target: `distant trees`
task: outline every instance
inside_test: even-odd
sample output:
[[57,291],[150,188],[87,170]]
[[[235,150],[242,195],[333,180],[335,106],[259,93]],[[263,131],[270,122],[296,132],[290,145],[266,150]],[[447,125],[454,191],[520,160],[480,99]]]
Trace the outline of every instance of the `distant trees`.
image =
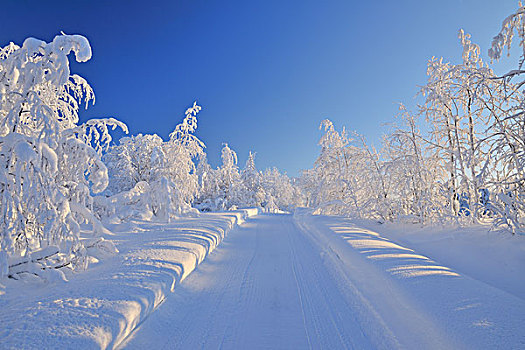
[[243,185],[243,189],[244,197],[242,200],[243,204],[250,207],[261,207],[265,201],[266,194],[264,189],[263,180],[263,176],[256,167],[255,162],[255,153],[250,151],[249,155],[244,167],[241,172],[241,181]]
[[200,162],[197,169],[199,174],[201,186],[194,204],[198,208],[205,211],[226,210],[242,207],[260,206],[267,211],[288,210],[296,205],[302,205],[302,197],[298,188],[294,186],[288,176],[279,172],[276,168],[268,169],[263,172],[257,170],[255,163],[255,154],[250,152],[244,168],[240,171],[237,165],[237,153],[230,148],[228,144],[224,144],[221,154],[222,164],[219,168],[213,170],[205,160]]
[[221,152],[222,166],[216,169],[212,169],[210,165],[206,162],[206,158],[201,159],[199,163],[199,169],[200,185],[199,194],[196,199],[195,203],[197,208],[207,211],[226,210],[236,207],[239,203],[239,197],[241,193],[241,179],[237,162],[237,153],[229,147],[228,144],[224,144]]

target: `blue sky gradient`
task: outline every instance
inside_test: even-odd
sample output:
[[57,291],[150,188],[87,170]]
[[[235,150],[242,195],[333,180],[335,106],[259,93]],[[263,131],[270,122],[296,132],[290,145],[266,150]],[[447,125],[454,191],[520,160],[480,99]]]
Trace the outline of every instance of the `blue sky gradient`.
[[[418,85],[425,84],[427,60],[432,56],[443,57],[448,61],[459,62],[462,52],[456,32],[461,28],[470,33],[485,57],[492,37],[499,31],[502,20],[518,7],[518,0],[448,0],[432,1],[418,0],[380,1],[274,1],[204,1],[200,0],[166,1],[58,1],[3,0],[0,16],[0,46],[13,42],[20,44],[29,36],[49,41],[61,31],[71,34],[82,34],[89,39],[93,49],[93,60],[82,64],[72,64],[72,71],[86,78],[94,88],[97,99],[96,104],[81,114],[83,119],[111,116],[128,123],[131,133],[156,133],[165,138],[182,118],[184,110],[196,99],[202,107],[197,135],[206,143],[211,165],[218,166],[222,143],[227,141],[238,154],[240,166],[244,165],[249,149],[257,152],[256,164],[261,169],[274,165],[294,176],[312,165],[318,153],[319,125],[322,119],[329,118],[339,127],[344,125],[365,135],[372,143],[379,145],[382,133],[387,130],[382,124],[393,121],[399,101],[414,107]],[[513,57],[495,65],[496,71],[503,72],[515,66],[517,58]]]

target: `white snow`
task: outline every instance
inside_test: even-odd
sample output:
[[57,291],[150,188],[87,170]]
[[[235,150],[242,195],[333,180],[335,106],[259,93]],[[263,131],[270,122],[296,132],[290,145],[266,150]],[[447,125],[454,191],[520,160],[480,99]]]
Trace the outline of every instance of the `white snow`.
[[[156,135],[132,135],[111,146],[110,128],[129,129],[115,118],[91,119],[79,125],[79,107],[94,102],[94,92],[85,79],[70,72],[69,55],[83,63],[93,56],[88,40],[80,35],[59,35],[50,43],[28,37],[21,48],[12,43],[0,50],[0,228],[0,348],[241,348],[477,349],[525,348],[525,242],[524,161],[523,84],[510,81],[523,70],[513,70],[499,78],[481,59],[479,48],[462,29],[458,34],[463,48],[462,62],[456,65],[434,57],[428,62],[428,82],[420,90],[424,99],[419,108],[428,123],[423,126],[404,106],[400,107],[401,126],[392,126],[379,151],[361,135],[336,128],[328,119],[322,122],[321,152],[313,167],[296,180],[274,168],[257,171],[253,152],[241,171],[237,164],[237,153],[224,143],[221,166],[215,170],[207,163],[204,143],[195,134],[200,107],[195,101],[166,141]],[[507,18],[492,45],[490,57],[499,60],[503,46],[510,46],[516,28],[523,45],[525,32],[519,30],[525,20],[525,7]],[[488,223],[516,234],[490,232],[480,223]],[[293,215],[282,212],[305,204],[313,209],[297,209]],[[346,215],[369,221],[312,214]],[[230,238],[204,262],[228,234]],[[205,211],[230,210],[202,215],[197,209]],[[435,227],[435,223],[466,227]],[[265,208],[236,210],[247,205]],[[247,216],[253,219],[237,229]],[[399,223],[420,223],[426,227]]]
[[[204,214],[197,218],[180,219],[171,224],[140,221],[110,226],[115,234],[104,236],[115,243],[120,253],[108,258],[108,245],[95,245],[85,241],[86,245],[99,249],[93,256],[88,272],[68,274],[69,282],[60,282],[57,278],[44,284],[38,279],[26,282],[7,280],[0,282],[0,317],[2,324],[0,328],[0,348],[7,349],[76,348],[113,348],[125,339],[151,312],[155,310],[182,280],[187,277],[222,240],[235,225],[243,222],[246,217],[255,215],[258,209],[245,209],[226,213]],[[106,259],[98,265],[97,259]]]
[[[459,239],[458,248],[452,248],[456,242],[440,245],[429,243],[428,235],[438,239],[439,232],[427,233],[427,247],[433,246],[433,250],[420,251],[417,244],[403,244],[402,239],[390,240],[383,235],[383,230],[390,236],[402,237],[404,241],[413,242],[416,235],[408,232],[415,230],[414,226],[406,226],[403,230],[384,229],[384,225],[357,223],[350,219],[338,217],[309,216],[304,214],[299,216],[298,222],[319,246],[323,247],[336,266],[342,264],[341,268],[355,285],[395,336],[403,348],[469,348],[473,349],[520,348],[525,342],[525,336],[520,328],[525,321],[525,301],[522,294],[517,297],[517,289],[510,288],[514,293],[509,293],[483,269],[491,262],[480,262],[476,270],[478,274],[472,274],[473,269],[467,270],[464,261],[473,260],[483,255],[483,249],[489,242],[479,229],[477,238],[467,232],[465,237]],[[496,245],[492,255],[502,260],[509,250],[518,253],[507,261],[523,271],[525,264],[523,257],[525,242],[521,236],[512,241],[503,239],[499,249]],[[499,265],[500,269],[499,280],[510,286],[513,280],[522,278],[512,270]],[[456,260],[447,259],[450,250],[465,248],[470,238],[469,248],[461,251],[461,257]],[[453,235],[460,238],[464,232],[456,230]],[[441,258],[451,263],[446,265]]]
[[522,276],[525,268],[525,240],[523,235],[511,235],[505,231],[489,231],[487,226],[454,227],[450,226],[425,226],[405,224],[379,224],[371,221],[357,220],[355,224],[381,233],[383,237],[391,239],[405,246],[413,249],[449,267],[453,267],[458,272],[503,290],[520,298],[525,298],[525,280]]
[[[110,225],[113,235],[105,234],[105,239],[113,241],[120,252],[116,255],[93,254],[89,271],[67,275],[68,283],[58,279],[45,285],[25,281],[31,288],[11,280],[0,290],[1,348],[57,348],[64,347],[93,348],[215,348],[254,349],[258,348],[467,349],[521,348],[525,342],[522,326],[525,322],[525,303],[521,271],[525,269],[523,236],[504,237],[480,229],[420,229],[417,225],[390,226],[338,217],[311,215],[311,210],[297,210],[295,214],[269,214],[254,216],[258,211],[253,209],[225,213],[203,214],[199,217],[178,219],[173,223],[138,221]],[[238,228],[231,230],[235,222],[241,223],[246,216],[253,216]],[[215,249],[228,231],[227,239]]]
[[[227,240],[174,294],[165,304],[142,325],[125,346],[130,349],[157,348],[328,348],[354,348],[469,349],[519,348],[525,340],[521,327],[525,319],[525,300],[466,275],[408,247],[385,238],[376,230],[364,228],[345,218],[314,216],[299,211],[293,218],[289,215],[266,215],[257,217],[230,235]],[[516,276],[501,271],[509,281]]]

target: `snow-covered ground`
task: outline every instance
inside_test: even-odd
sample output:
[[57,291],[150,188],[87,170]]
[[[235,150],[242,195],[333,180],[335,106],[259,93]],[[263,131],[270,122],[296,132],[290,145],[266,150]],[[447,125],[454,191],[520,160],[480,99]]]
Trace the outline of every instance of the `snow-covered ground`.
[[458,228],[452,227],[423,227],[411,224],[380,224],[370,221],[355,221],[356,225],[379,232],[383,236],[415,250],[445,265],[453,268],[461,274],[481,281],[521,298],[525,298],[525,278],[523,273],[525,269],[525,235],[512,235],[507,231],[490,231],[487,226],[467,227]]
[[[139,222],[111,227],[119,255],[106,259],[86,272],[73,275],[68,283],[20,288],[19,282],[9,282],[0,298],[0,348],[48,348],[67,347],[85,348],[174,349],[205,348],[246,349],[261,348],[462,349],[525,348],[525,300],[523,296],[525,241],[523,237],[487,232],[482,229],[422,229],[412,225],[400,226],[381,225],[338,217],[312,216],[308,210],[299,210],[294,214],[267,214],[252,217],[242,225],[230,231],[241,213],[206,214],[198,218],[183,219],[171,224]],[[228,230],[228,236],[193,273],[189,274],[216,246]]]
[[321,348],[332,349],[348,348],[353,346],[370,348],[375,340],[367,338],[363,333],[358,319],[348,304],[344,289],[338,287],[339,281],[329,274],[318,249],[294,223],[291,215],[274,214],[257,217],[231,233],[228,238],[216,252],[176,290],[175,295],[144,323],[126,347],[130,349],[143,349],[149,347],[159,349],[215,349],[219,348],[232,349],[276,348],[289,349]]
[[121,342],[160,305],[179,283],[195,269],[237,223],[242,223],[246,217],[257,214],[257,209],[247,209],[227,213],[203,214],[199,217],[180,219],[172,223],[136,222],[110,227],[114,234],[105,238],[114,242],[120,253],[91,266],[87,271],[69,276],[70,281],[44,284],[40,282],[26,283],[8,280],[6,284],[0,284],[0,349],[112,348]]
[[[353,348],[469,349],[523,348],[525,337],[521,329],[525,321],[525,303],[523,299],[468,276],[425,255],[383,237],[376,231],[360,227],[347,218],[311,216],[304,211],[294,215],[266,215],[257,217],[230,235],[225,243],[178,288],[170,299],[128,339],[127,347],[131,349],[154,348],[231,348],[235,349],[254,348]],[[505,273],[507,279],[521,278]]]
[[[304,212],[299,214],[297,222],[317,245],[323,248],[335,266],[340,266],[391,333],[402,348],[468,348],[472,349],[523,348],[525,344],[525,334],[519,329],[525,322],[525,300],[518,290],[523,283],[523,274],[518,273],[524,269],[525,242],[522,236],[510,236],[506,238],[481,228],[467,230],[421,229],[416,226],[395,227],[355,221],[339,217],[310,216]],[[492,252],[484,257],[494,260],[493,268],[490,260],[482,261],[486,248],[494,242]],[[493,270],[499,270],[499,275],[495,278]],[[480,260],[477,269],[474,262]]]

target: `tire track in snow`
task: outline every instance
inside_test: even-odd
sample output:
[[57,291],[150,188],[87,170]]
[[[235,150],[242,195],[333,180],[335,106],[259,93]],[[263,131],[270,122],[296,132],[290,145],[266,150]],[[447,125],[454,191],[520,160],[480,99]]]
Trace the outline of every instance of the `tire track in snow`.
[[294,269],[297,269],[298,285],[305,295],[306,303],[304,312],[307,316],[306,318],[313,328],[317,339],[312,340],[311,348],[357,348],[364,349],[373,347],[363,333],[360,325],[355,316],[355,312],[339,289],[327,270],[323,260],[323,254],[307,240],[302,232],[291,222],[289,231],[289,238],[290,248],[294,256],[299,253],[300,257],[294,259]]
[[295,255],[293,249],[292,251],[292,270],[297,290],[298,296],[301,306],[301,312],[303,320],[304,331],[305,331],[308,343],[308,347],[312,350],[311,338],[309,334],[308,329],[306,318],[305,309],[306,302],[301,290],[298,279],[296,269],[296,260]]
[[[251,294],[245,290],[251,291],[253,288],[253,280],[248,276],[254,260],[256,256],[258,248],[258,231],[253,238],[254,242],[255,240],[253,251],[250,259],[243,271],[242,279],[237,292],[239,296],[239,300],[246,300],[246,294]],[[229,325],[224,333],[218,348],[223,348],[227,344],[235,339],[238,333],[238,327],[235,327],[230,320]],[[235,311],[233,316],[238,316],[240,312],[239,307],[243,303],[238,303],[235,307]],[[239,267],[242,267],[243,265],[239,263]]]
[[278,216],[262,216],[254,229],[254,233],[256,237],[256,249],[243,276],[243,282],[239,302],[239,309],[238,320],[239,324],[238,333],[239,337],[229,346],[241,348],[250,348],[254,346],[262,348],[283,347],[291,348],[306,347],[307,343],[303,329],[300,322],[300,303],[294,290],[294,286],[290,266],[290,258],[289,249],[286,243],[286,233]]
[[347,219],[335,217],[312,216],[300,210],[296,214],[296,224],[301,227],[314,245],[326,251],[326,261],[335,277],[348,291],[350,300],[361,300],[353,309],[361,310],[360,315],[369,338],[378,341],[377,346],[383,348],[468,349],[523,348],[525,337],[520,327],[525,319],[525,305],[522,300],[500,290],[462,275],[416,251],[390,241],[376,232],[359,227]]
[[[239,290],[238,275],[242,273],[246,261],[249,256],[242,251],[235,255],[229,254],[232,259],[227,265],[215,251],[186,279],[190,280],[194,274],[205,274],[207,281],[202,281],[192,284],[185,281],[175,289],[174,294],[168,298],[163,306],[152,315],[152,319],[145,323],[133,336],[125,347],[141,349],[148,348],[169,349],[206,348],[219,339],[223,339],[227,329],[232,328],[230,324],[235,317],[234,313],[236,304],[230,295],[235,295],[235,284]],[[219,247],[224,251],[230,251],[228,237],[223,242]],[[250,248],[250,235],[244,235],[243,246]],[[144,332],[144,327],[148,333],[147,339],[133,339]],[[230,232],[229,235],[239,234],[238,230],[244,230],[239,227]],[[215,327],[203,327],[203,325],[215,325]],[[219,288],[208,288],[209,284]],[[225,315],[225,311],[229,313]]]

